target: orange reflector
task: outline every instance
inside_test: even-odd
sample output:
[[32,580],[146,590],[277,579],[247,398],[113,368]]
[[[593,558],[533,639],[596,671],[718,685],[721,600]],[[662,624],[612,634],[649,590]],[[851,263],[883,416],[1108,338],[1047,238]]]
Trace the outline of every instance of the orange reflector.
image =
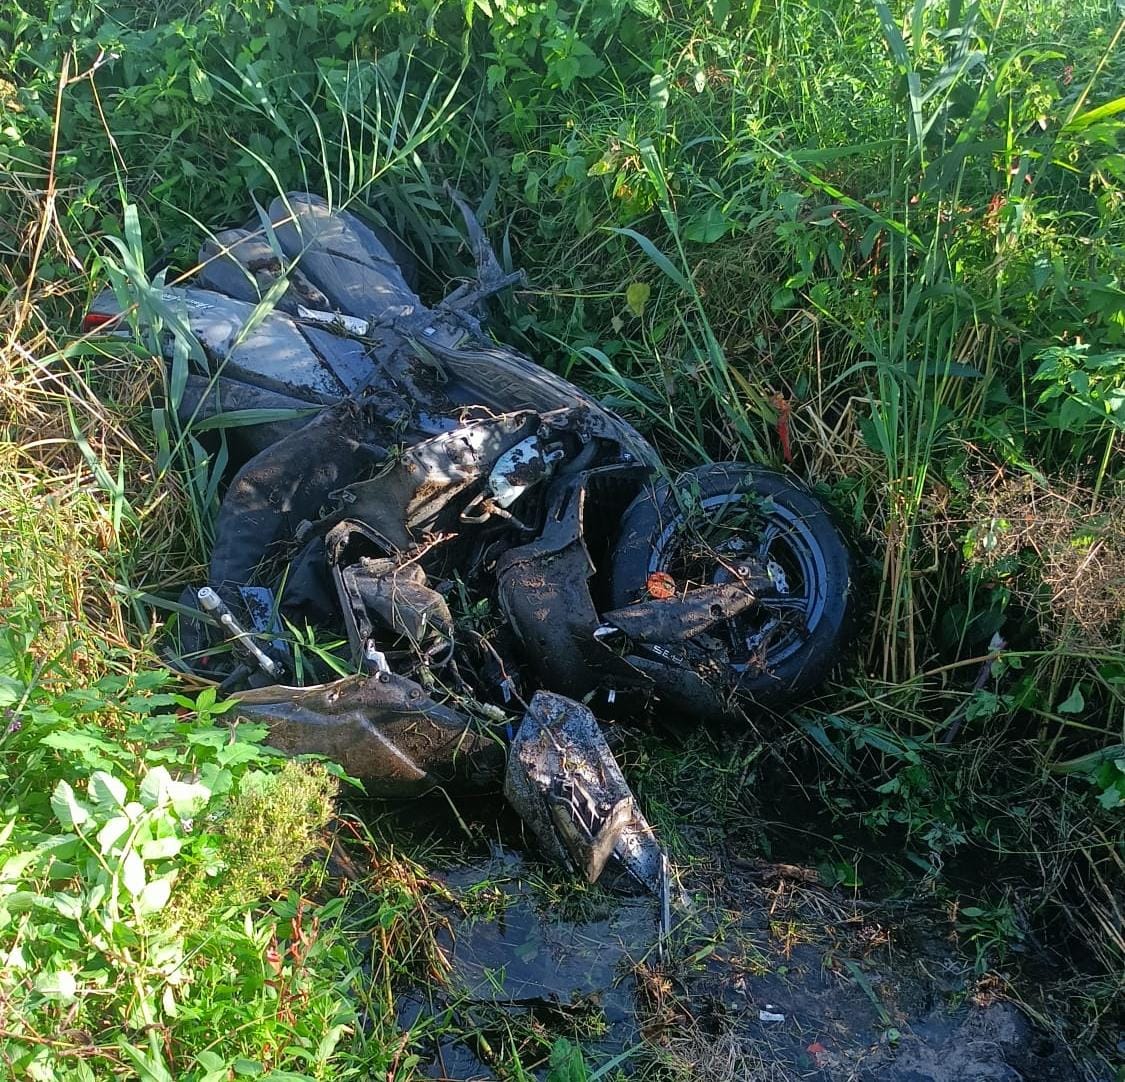
[[650,596],[655,599],[668,599],[674,597],[678,590],[674,579],[666,572],[658,571],[650,574],[647,579],[647,590]]

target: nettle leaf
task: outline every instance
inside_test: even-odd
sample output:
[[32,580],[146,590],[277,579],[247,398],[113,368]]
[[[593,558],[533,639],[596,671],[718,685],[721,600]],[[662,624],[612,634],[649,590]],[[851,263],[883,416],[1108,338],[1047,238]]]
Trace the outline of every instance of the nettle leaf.
[[78,800],[71,786],[64,780],[60,780],[53,791],[50,801],[54,813],[63,826],[76,828],[87,822],[90,818],[90,812],[86,805]]
[[187,733],[187,742],[193,745],[216,748],[223,746],[230,741],[231,734],[229,729],[213,726],[209,728],[201,727]]
[[151,690],[160,687],[168,681],[171,673],[166,669],[155,669],[136,674],[133,679],[134,686],[140,690]]
[[46,734],[41,741],[42,745],[61,751],[76,752],[85,763],[94,768],[102,769],[113,766],[113,758],[121,755],[121,749],[117,746],[81,730],[60,730]]
[[249,762],[262,760],[265,756],[258,746],[241,741],[237,741],[225,745],[219,749],[216,755],[216,762],[221,767],[227,767]]
[[99,810],[110,810],[123,807],[127,796],[127,790],[124,783],[112,775],[104,771],[96,771],[91,776],[88,783],[88,790],[90,799]]
[[130,711],[136,714],[143,715],[151,714],[155,710],[162,707],[175,705],[175,695],[164,693],[166,694],[136,694],[127,698],[124,705]]

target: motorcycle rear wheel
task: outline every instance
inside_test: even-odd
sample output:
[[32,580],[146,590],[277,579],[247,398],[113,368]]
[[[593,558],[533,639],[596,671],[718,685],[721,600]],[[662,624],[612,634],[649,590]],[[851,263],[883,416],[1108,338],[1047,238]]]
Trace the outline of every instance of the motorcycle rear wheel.
[[711,632],[724,641],[729,661],[730,687],[737,697],[775,707],[815,692],[840,660],[851,628],[852,557],[827,507],[805,488],[779,472],[754,465],[727,462],[698,467],[669,482],[661,481],[643,491],[625,511],[618,540],[611,555],[608,582],[609,601],[615,609],[650,597],[652,587],[681,590],[734,579],[741,559],[756,558],[778,585],[777,596],[764,600],[747,614]]

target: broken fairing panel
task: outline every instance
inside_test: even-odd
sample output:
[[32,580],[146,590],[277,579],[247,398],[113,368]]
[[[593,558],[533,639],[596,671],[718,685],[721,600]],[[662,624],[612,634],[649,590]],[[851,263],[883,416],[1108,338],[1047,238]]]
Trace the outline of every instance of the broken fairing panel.
[[369,796],[418,796],[438,786],[453,785],[472,790],[499,789],[504,766],[502,746],[483,733],[464,715],[434,701],[418,683],[388,672],[348,677],[329,684],[299,688],[274,685],[237,695],[232,716],[265,723],[269,731],[269,744],[289,754],[317,754],[338,762],[347,774],[364,781]]
[[641,813],[592,713],[586,707],[562,696],[541,691],[534,696],[511,746],[504,790],[506,797],[535,835],[546,856],[577,869],[591,882],[598,880],[606,866],[659,897],[667,890],[665,855],[649,824]]
[[757,602],[754,594],[740,584],[730,583],[698,588],[688,592],[681,598],[652,600],[603,614],[604,627],[616,629],[636,643],[671,643],[697,637],[721,621],[734,619],[751,608]]
[[553,466],[566,455],[561,446],[545,447],[538,434],[514,446],[498,459],[488,479],[488,489],[499,508],[507,509],[530,488],[546,479],[550,474]]

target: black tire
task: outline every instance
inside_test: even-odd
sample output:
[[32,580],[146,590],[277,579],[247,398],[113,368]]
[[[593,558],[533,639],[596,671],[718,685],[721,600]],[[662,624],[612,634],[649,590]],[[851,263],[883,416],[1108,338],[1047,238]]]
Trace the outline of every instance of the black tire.
[[[771,606],[765,601],[726,630],[731,641],[731,688],[758,703],[776,706],[814,693],[838,662],[851,630],[852,557],[827,507],[802,486],[777,471],[741,463],[716,463],[689,471],[671,483],[664,481],[648,486],[624,512],[621,531],[610,560],[608,594],[613,609],[647,599],[650,574],[669,571],[679,587],[719,581],[724,563],[749,550],[780,566],[792,596]],[[746,657],[736,654],[745,645]]]

